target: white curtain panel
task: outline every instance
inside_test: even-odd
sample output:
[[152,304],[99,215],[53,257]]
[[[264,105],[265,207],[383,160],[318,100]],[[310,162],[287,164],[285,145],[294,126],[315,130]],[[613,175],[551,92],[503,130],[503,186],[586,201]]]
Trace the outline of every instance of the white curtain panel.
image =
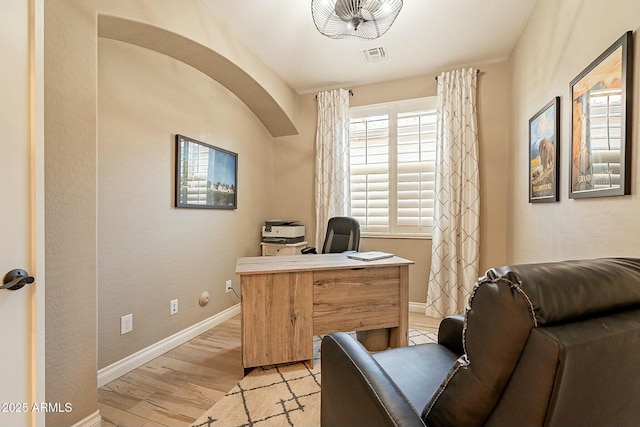
[[316,226],[316,247],[320,250],[325,238],[327,223],[330,218],[336,216],[350,216],[350,174],[349,137],[349,91],[342,89],[321,92],[317,94],[318,113],[316,143],[315,192]]
[[457,313],[463,313],[471,291],[478,278],[479,258],[479,214],[480,204],[478,158],[477,108],[476,104],[477,69],[464,69],[440,74],[437,85],[438,106],[434,219],[432,243],[432,257],[427,298],[426,316],[441,317]]

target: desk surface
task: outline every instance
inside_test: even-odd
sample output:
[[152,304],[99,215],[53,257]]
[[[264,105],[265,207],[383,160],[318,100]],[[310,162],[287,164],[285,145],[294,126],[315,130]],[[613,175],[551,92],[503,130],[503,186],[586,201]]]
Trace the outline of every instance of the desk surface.
[[350,258],[345,254],[319,254],[261,257],[248,257],[238,258],[236,268],[236,274],[241,275],[298,271],[308,271],[353,268],[369,268],[400,265],[406,265],[413,264],[413,261],[395,256],[378,260],[366,261],[357,260]]

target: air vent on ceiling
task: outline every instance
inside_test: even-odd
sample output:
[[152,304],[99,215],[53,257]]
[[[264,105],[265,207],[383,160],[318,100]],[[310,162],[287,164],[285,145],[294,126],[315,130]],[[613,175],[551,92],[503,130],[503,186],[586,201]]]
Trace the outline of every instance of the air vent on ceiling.
[[382,60],[387,58],[387,54],[385,49],[383,46],[379,47],[364,49],[362,51],[363,56],[366,62],[374,62]]

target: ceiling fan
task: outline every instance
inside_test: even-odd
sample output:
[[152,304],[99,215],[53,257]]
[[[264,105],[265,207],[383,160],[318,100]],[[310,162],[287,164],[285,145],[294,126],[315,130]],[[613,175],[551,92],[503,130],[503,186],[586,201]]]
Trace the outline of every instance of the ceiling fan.
[[352,38],[370,40],[382,36],[391,26],[400,12],[403,4],[403,0],[311,0],[313,22],[320,33],[332,39]]

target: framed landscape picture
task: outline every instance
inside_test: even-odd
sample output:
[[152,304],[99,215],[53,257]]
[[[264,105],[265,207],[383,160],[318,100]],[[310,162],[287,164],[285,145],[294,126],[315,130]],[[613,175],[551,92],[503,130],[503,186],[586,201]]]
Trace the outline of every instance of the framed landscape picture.
[[529,120],[529,203],[554,202],[559,200],[559,170],[557,164],[559,156],[560,114],[560,97],[555,97]]
[[188,208],[237,209],[237,176],[238,158],[237,154],[181,135],[176,135],[175,196],[175,207]]
[[570,180],[569,198],[580,198],[624,195],[630,193],[630,158],[632,82],[632,32],[628,31],[604,52],[571,82],[572,118]]

